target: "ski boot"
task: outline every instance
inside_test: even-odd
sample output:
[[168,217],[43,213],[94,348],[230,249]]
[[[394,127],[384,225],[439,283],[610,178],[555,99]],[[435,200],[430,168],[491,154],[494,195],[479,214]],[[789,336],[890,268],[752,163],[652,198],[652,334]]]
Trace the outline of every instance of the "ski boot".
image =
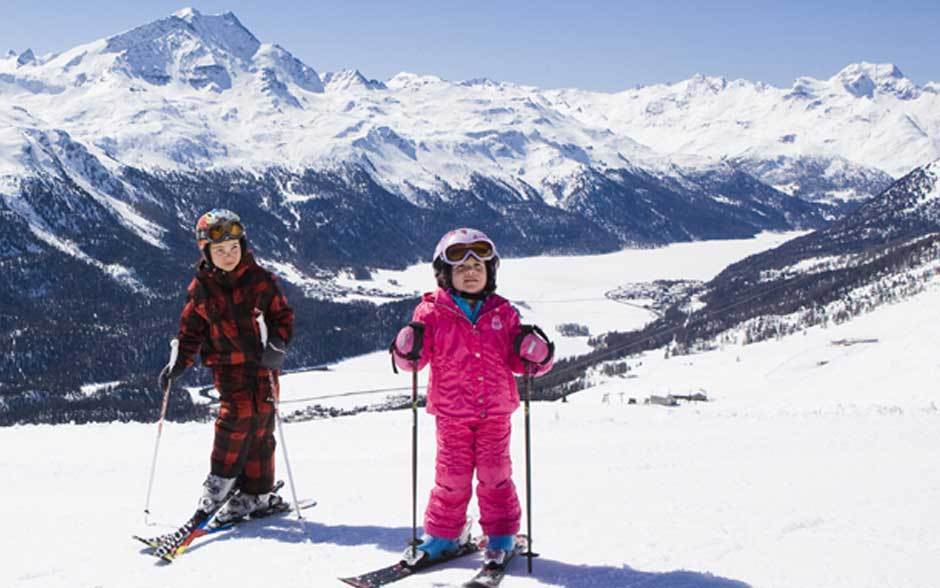
[[225,501],[230,495],[234,487],[236,480],[235,478],[224,478],[213,474],[209,474],[203,484],[203,493],[198,502],[197,506],[197,510],[207,514],[211,514],[217,510]]
[[496,569],[504,566],[513,553],[516,543],[516,539],[514,535],[495,535],[488,538],[483,558],[483,564],[485,568]]
[[287,510],[289,506],[287,502],[275,492],[269,492],[257,495],[238,492],[233,496],[217,514],[214,521],[216,525],[224,525],[253,516],[264,516],[276,511]]
[[421,543],[415,548],[409,547],[402,556],[402,561],[409,566],[414,566],[420,562],[426,562],[445,557],[457,551],[464,545],[470,542],[471,521],[468,521],[460,535],[454,539],[448,539],[426,534],[421,537]]

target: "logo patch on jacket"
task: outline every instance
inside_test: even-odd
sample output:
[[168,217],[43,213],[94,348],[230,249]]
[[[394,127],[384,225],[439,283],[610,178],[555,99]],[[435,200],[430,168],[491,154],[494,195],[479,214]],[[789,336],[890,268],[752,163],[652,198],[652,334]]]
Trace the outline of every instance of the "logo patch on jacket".
[[502,324],[498,316],[494,316],[492,319],[491,323],[491,327],[495,330],[499,330],[502,328]]

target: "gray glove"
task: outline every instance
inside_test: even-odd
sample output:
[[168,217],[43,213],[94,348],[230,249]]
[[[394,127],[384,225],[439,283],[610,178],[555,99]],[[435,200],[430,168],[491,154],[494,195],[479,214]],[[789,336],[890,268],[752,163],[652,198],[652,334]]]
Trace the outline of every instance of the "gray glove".
[[176,379],[184,373],[186,369],[185,365],[181,363],[177,363],[172,366],[167,365],[162,369],[158,377],[158,384],[161,391],[166,391],[172,379]]
[[287,346],[284,342],[277,339],[269,339],[262,353],[260,365],[269,370],[280,370],[286,356]]

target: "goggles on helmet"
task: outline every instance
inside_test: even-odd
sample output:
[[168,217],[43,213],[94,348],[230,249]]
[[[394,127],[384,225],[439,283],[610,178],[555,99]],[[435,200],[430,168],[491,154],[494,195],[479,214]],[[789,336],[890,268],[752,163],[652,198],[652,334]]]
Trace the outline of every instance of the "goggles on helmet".
[[446,248],[443,256],[443,260],[450,265],[458,265],[465,262],[471,256],[472,256],[483,262],[491,260],[495,255],[495,250],[491,243],[487,241],[477,241],[469,243],[456,243]]
[[198,247],[202,250],[208,243],[219,243],[228,240],[242,239],[245,235],[245,228],[241,223],[238,215],[231,211],[224,209],[213,209],[202,215],[196,223],[195,234]]
[[235,220],[220,222],[208,227],[204,232],[204,238],[211,243],[219,243],[228,240],[241,238],[244,234],[244,229],[240,222]]

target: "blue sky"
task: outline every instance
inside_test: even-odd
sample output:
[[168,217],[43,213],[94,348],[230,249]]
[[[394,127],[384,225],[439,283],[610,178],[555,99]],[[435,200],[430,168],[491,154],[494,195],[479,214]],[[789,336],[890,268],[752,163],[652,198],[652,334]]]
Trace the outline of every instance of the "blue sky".
[[358,67],[366,76],[384,80],[400,71],[434,74],[452,80],[486,77],[547,88],[572,87],[612,92],[636,85],[679,81],[697,73],[766,82],[778,86],[789,86],[800,74],[826,79],[848,64],[859,61],[892,62],[918,84],[940,80],[940,3],[936,1],[785,1],[589,1],[412,1],[406,0],[321,2],[316,0],[219,1],[196,2],[85,0],[78,2],[22,0],[0,0],[0,49],[21,51],[30,46],[39,54],[63,50],[170,15],[186,5],[208,14],[231,11],[263,42],[277,42],[319,72]]

